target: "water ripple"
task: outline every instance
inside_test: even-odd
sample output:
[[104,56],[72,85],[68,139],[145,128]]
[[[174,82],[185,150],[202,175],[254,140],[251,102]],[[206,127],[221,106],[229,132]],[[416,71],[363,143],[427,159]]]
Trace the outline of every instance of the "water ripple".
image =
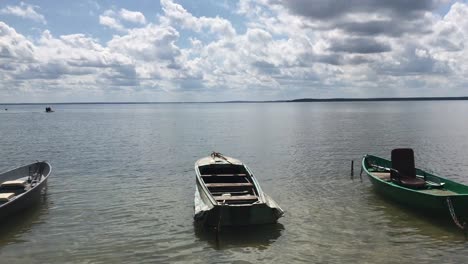
[[[464,133],[468,126],[464,120],[468,111],[467,102],[419,103],[335,103],[303,104],[242,104],[122,105],[58,106],[55,114],[47,115],[36,111],[35,106],[12,106],[11,113],[0,115],[0,168],[9,168],[39,159],[49,160],[54,168],[43,204],[0,228],[0,257],[4,263],[106,263],[114,262],[143,263],[290,263],[406,263],[465,262],[468,251],[464,237],[451,224],[422,217],[377,196],[366,178],[361,183],[357,175],[361,156],[368,152],[388,158],[391,148],[409,146],[415,148],[417,164],[426,169],[468,184],[468,142]],[[248,228],[225,228],[217,235],[213,229],[199,227],[193,223],[194,161],[214,150],[242,159],[254,171],[264,190],[278,202],[286,212],[278,225]],[[350,160],[355,160],[355,180],[350,180]]]

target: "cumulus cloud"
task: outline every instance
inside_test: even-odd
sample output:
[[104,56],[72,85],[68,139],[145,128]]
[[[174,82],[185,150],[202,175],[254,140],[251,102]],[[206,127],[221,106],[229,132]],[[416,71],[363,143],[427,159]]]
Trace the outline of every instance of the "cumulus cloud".
[[116,36],[108,43],[108,47],[112,50],[123,54],[127,54],[132,57],[140,61],[157,61],[157,62],[170,65],[174,63],[180,54],[179,48],[175,45],[175,41],[178,39],[179,35],[175,29],[168,27],[161,27],[154,25],[149,25],[144,28],[130,30],[128,34],[124,36]]
[[41,23],[46,24],[46,21],[43,15],[38,12],[37,11],[38,7],[28,4],[23,3],[25,2],[20,2],[20,6],[7,6],[4,8],[0,9],[0,13],[3,14],[11,15],[33,20]]
[[333,41],[330,46],[329,50],[335,52],[358,53],[365,54],[376,53],[387,52],[391,50],[391,48],[388,44],[382,43],[370,38],[346,38],[344,39],[340,39]]
[[66,89],[68,94],[107,94],[131,96],[136,100],[191,100],[277,99],[301,97],[344,97],[444,95],[438,87],[443,86],[445,91],[452,91],[454,95],[466,94],[468,70],[468,51],[465,44],[468,34],[468,5],[464,3],[449,3],[448,13],[441,15],[435,13],[439,1],[363,1],[239,0],[234,16],[239,16],[236,23],[221,16],[196,16],[174,0],[162,0],[160,13],[151,22],[140,12],[114,8],[105,10],[99,17],[99,23],[118,32],[104,43],[95,36],[79,33],[55,36],[47,29],[37,38],[28,38],[12,26],[0,21],[0,90],[9,94],[13,92],[6,87],[16,87],[23,92],[46,87],[50,89]]
[[427,49],[408,46],[402,53],[398,53],[398,57],[394,57],[390,60],[383,63],[376,64],[377,71],[385,75],[406,76],[431,75],[443,74],[444,75],[450,74],[451,70],[447,62],[445,61],[437,60]]
[[337,0],[333,1],[323,0],[280,0],[281,3],[295,13],[313,19],[331,19],[339,17],[347,16],[354,13],[371,13],[386,14],[401,17],[411,17],[416,15],[421,12],[433,10],[439,1],[433,0],[415,0],[411,1],[399,0],[388,1],[372,0]]
[[125,32],[126,30],[126,28],[115,18],[116,14],[114,11],[110,10],[106,10],[103,14],[99,16],[99,23],[112,29]]
[[122,9],[119,11],[119,15],[121,19],[131,22],[141,24],[146,24],[146,20],[144,15],[140,12],[132,11],[130,11],[126,9]]
[[96,40],[82,34],[64,35],[56,38],[47,30],[43,32],[39,40],[35,44],[4,23],[0,21],[0,47],[4,56],[0,56],[0,64],[12,66],[8,68],[3,67],[0,74],[3,78],[0,89],[5,89],[12,84],[19,88],[26,87],[37,89],[41,86],[45,85],[50,88],[54,87],[71,88],[78,84],[85,87],[94,87],[98,84],[106,83],[109,87],[125,85],[139,85],[133,61],[125,55],[113,52],[100,44]]
[[34,56],[35,48],[33,43],[27,39],[22,35],[16,32],[16,30],[10,27],[5,23],[0,21],[0,60],[3,60],[4,63],[11,63],[29,61],[34,60]]
[[144,15],[140,12],[132,11],[125,9],[120,9],[120,11],[116,12],[112,10],[106,10],[103,14],[99,16],[99,23],[112,29],[122,32],[126,32],[129,28],[133,28],[134,26],[129,25],[126,28],[123,23],[125,22],[129,22],[133,24],[137,24],[144,25],[146,24],[146,19]]
[[224,37],[232,37],[237,33],[231,23],[227,20],[219,17],[212,18],[201,16],[203,17],[195,17],[180,5],[170,0],[161,0],[161,5],[164,12],[165,17],[162,17],[162,22],[171,24],[175,26],[180,26],[184,28],[195,30],[197,33],[204,29],[208,29],[212,33],[218,34]]

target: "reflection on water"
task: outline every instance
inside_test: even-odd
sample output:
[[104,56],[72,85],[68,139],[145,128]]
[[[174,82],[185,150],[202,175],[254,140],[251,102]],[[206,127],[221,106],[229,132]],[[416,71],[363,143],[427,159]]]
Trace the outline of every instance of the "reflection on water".
[[[47,214],[48,207],[47,194],[46,192],[43,192],[40,197],[40,201],[35,202],[29,207],[24,210],[19,212],[4,219],[0,223],[0,248],[5,245],[8,244],[20,242],[22,241],[21,237],[26,233],[30,232],[33,227],[38,224],[41,218],[42,217]],[[46,190],[46,187],[43,189]]]
[[223,249],[239,247],[254,247],[258,249],[266,249],[280,237],[284,227],[282,224],[278,223],[274,224],[250,226],[230,227],[222,227],[219,232],[213,227],[206,226],[200,223],[194,222],[194,228],[196,237],[201,241],[207,241],[214,249]]
[[373,208],[376,212],[381,213],[385,220],[381,220],[381,223],[386,225],[389,230],[388,234],[392,237],[401,237],[402,235],[401,229],[409,230],[423,236],[428,236],[434,239],[443,241],[446,240],[457,240],[461,242],[465,241],[464,232],[455,225],[450,217],[431,214],[430,213],[400,204],[386,198],[377,193],[372,189],[369,199],[367,201],[369,208]]
[[[144,105],[57,105],[54,114],[43,113],[43,107],[29,106],[11,106],[11,111],[19,114],[0,114],[0,171],[38,159],[50,161],[54,169],[48,182],[47,201],[34,210],[25,211],[29,216],[16,217],[0,230],[0,263],[155,263],[378,263],[467,263],[468,245],[459,231],[450,224],[423,217],[377,196],[366,177],[362,181],[349,179],[350,160],[358,161],[367,153],[389,158],[391,149],[399,147],[413,147],[418,166],[439,175],[468,184],[468,122],[463,122],[468,114],[468,102],[399,102],[263,104],[166,104]],[[217,243],[215,230],[193,227],[193,195],[195,191],[194,162],[214,150],[241,159],[254,171],[262,187],[287,213],[277,225],[240,228],[222,228]]]

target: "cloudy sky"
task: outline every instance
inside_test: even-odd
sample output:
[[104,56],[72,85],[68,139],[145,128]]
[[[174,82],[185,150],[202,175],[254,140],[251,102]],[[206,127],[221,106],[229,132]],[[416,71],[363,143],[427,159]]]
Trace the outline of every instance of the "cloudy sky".
[[141,101],[199,101],[292,99],[296,98],[446,96],[468,96],[468,48],[464,46],[468,36],[468,1],[433,0],[231,0],[182,0],[96,1],[92,0],[74,1],[51,0],[45,1],[4,1],[0,1],[0,103],[26,102]]

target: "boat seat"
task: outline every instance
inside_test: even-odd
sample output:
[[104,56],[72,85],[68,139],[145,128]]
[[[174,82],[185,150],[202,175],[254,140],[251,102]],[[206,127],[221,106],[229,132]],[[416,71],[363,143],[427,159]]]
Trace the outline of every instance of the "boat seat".
[[251,183],[206,183],[206,186],[209,188],[214,188],[231,187],[251,187],[254,185]]
[[426,184],[425,179],[420,178],[416,177],[416,173],[414,157],[414,153],[412,149],[408,148],[393,149],[391,153],[392,166],[391,175],[391,179],[396,183],[402,186],[415,189],[422,189],[426,188]]
[[27,180],[25,179],[20,179],[16,180],[12,180],[3,182],[0,186],[2,187],[11,188],[25,188],[26,186]]
[[218,201],[225,201],[242,200],[258,200],[258,197],[254,195],[242,195],[240,196],[215,196],[215,199]]
[[426,188],[426,184],[424,180],[419,178],[400,178],[399,184],[402,185],[402,186],[415,189],[422,189]]
[[232,176],[238,176],[243,177],[248,175],[246,174],[205,174],[200,176],[205,177],[220,176],[227,176],[225,177]]
[[0,202],[6,202],[10,200],[11,198],[15,196],[15,193],[0,193]]

